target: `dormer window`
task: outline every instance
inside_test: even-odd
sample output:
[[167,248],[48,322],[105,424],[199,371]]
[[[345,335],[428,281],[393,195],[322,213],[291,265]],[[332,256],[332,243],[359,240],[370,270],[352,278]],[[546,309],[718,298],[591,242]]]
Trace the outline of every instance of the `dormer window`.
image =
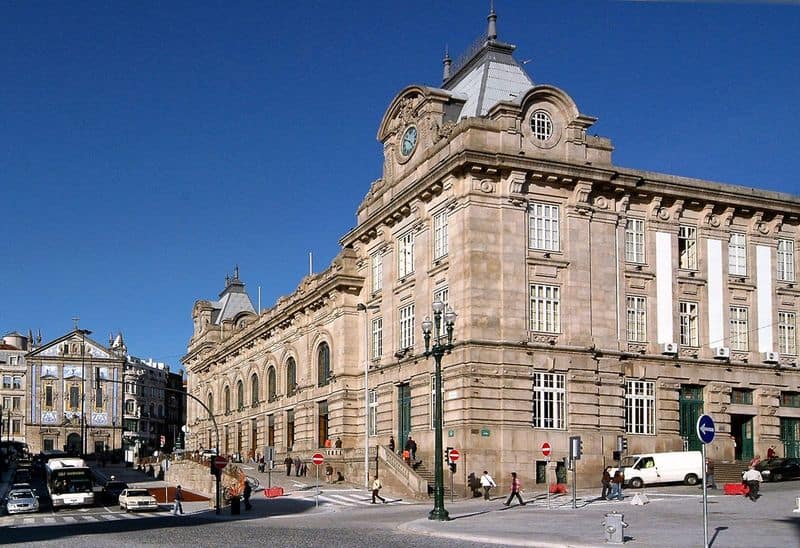
[[541,141],[547,141],[552,137],[553,131],[553,125],[552,120],[549,114],[542,110],[537,110],[532,115],[530,121],[534,138]]

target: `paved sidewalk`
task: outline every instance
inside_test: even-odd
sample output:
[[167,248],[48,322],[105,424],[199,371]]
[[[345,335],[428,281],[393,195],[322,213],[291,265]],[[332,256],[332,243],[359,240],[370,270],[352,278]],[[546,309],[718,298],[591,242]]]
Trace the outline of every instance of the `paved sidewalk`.
[[[703,546],[702,494],[676,494],[672,491],[653,488],[646,493],[652,502],[642,506],[631,506],[633,490],[628,491],[623,502],[594,500],[596,493],[579,492],[583,497],[577,509],[572,508],[570,496],[553,500],[554,504],[548,510],[544,494],[522,507],[518,506],[504,507],[504,498],[498,497],[489,502],[480,500],[445,503],[452,521],[440,522],[420,519],[401,525],[400,529],[420,534],[508,546],[564,547],[585,547],[606,546],[602,524],[606,513],[617,511],[622,513],[628,526],[625,530],[626,545],[659,548],[672,548],[676,546]],[[742,496],[725,496],[718,490],[709,495],[709,544],[714,547],[737,548],[798,546],[800,542],[800,513],[793,513],[798,490],[790,487],[774,491],[766,484],[761,499],[755,503]]]

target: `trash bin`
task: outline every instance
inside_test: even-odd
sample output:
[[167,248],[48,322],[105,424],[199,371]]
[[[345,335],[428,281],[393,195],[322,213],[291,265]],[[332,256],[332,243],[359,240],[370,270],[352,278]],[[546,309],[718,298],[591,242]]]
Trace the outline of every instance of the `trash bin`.
[[624,521],[624,515],[618,512],[612,512],[605,515],[605,518],[603,522],[603,526],[605,535],[605,542],[609,544],[624,544],[624,528],[628,526]]
[[240,496],[236,495],[231,497],[231,515],[239,515],[241,511],[241,502]]

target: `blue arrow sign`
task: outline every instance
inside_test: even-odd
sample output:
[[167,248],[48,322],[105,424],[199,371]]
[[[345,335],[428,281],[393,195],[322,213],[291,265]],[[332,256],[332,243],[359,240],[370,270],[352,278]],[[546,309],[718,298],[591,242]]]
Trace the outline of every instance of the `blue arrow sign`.
[[701,415],[698,419],[696,427],[697,434],[702,443],[707,444],[712,442],[715,436],[715,425],[713,419],[707,415]]

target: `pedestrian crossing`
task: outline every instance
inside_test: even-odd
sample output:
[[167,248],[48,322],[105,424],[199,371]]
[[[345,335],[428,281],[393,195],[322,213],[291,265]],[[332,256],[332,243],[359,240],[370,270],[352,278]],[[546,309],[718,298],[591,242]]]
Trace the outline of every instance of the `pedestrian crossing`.
[[11,528],[20,527],[77,525],[91,523],[104,523],[158,517],[166,515],[165,513],[102,513],[98,514],[68,515],[35,515],[7,517],[0,521],[0,525]]
[[[353,509],[371,505],[371,493],[362,489],[325,489],[321,487],[319,497],[320,506],[337,507],[342,508]],[[316,491],[312,489],[300,495],[294,495],[307,500],[315,501],[316,497]],[[385,495],[381,495],[386,499],[388,504],[398,505],[396,504],[406,505],[411,503],[400,499],[396,499]]]

